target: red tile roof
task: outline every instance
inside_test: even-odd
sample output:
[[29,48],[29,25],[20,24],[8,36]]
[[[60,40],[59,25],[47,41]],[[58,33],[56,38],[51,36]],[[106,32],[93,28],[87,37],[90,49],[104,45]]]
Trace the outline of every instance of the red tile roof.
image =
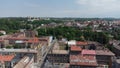
[[82,50],[82,53],[80,54],[85,55],[96,55],[96,54],[95,50]]
[[76,45],[87,45],[88,43],[87,42],[77,41],[76,40]]
[[30,39],[26,42],[31,43],[38,43],[39,41],[40,40],[36,37],[32,39]]
[[108,50],[96,50],[96,55],[105,55],[110,56],[114,56],[115,54]]
[[10,38],[6,38],[4,39],[11,40],[24,40],[26,38],[24,37],[12,37]]
[[48,41],[48,39],[46,38],[39,38],[35,37],[31,38],[23,37],[8,37],[3,39],[10,40],[30,40],[34,41],[32,40],[44,41]]
[[14,57],[14,55],[0,55],[0,61],[4,62],[5,61],[11,61]]
[[97,62],[95,56],[88,56],[76,55],[70,55],[70,65],[75,65],[88,66],[97,66]]
[[5,40],[0,40],[0,42],[3,42]]
[[81,47],[73,45],[71,47],[71,51],[82,51]]

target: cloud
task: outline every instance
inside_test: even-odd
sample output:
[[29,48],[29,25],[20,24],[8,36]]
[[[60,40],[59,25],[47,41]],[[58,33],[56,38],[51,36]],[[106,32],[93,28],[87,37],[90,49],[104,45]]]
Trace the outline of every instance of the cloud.
[[40,5],[36,3],[26,2],[24,2],[23,5],[28,7],[35,8],[40,7]]
[[[112,16],[116,13],[120,12],[120,0],[76,0],[76,4],[77,3],[79,7],[82,7],[82,11],[79,13],[87,14],[91,13],[91,15],[109,15],[110,16],[111,15]],[[79,10],[78,9],[78,11],[79,11]]]
[[101,9],[106,10],[104,9],[108,10],[106,9],[114,10],[118,10],[120,8],[119,4],[120,6],[120,0],[77,0],[77,3],[82,6],[87,7],[91,9],[99,9],[103,10]]

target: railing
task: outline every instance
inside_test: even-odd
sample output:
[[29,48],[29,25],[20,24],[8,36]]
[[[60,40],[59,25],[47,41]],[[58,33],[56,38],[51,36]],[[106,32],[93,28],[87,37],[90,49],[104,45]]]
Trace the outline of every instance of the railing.
[[37,51],[32,49],[10,49],[2,48],[4,49],[0,49],[0,52],[14,52],[27,53],[37,53]]

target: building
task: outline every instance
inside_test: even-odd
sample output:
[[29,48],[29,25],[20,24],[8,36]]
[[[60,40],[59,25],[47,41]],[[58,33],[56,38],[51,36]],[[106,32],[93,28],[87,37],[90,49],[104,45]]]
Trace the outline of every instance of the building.
[[82,50],[81,54],[84,55],[89,55],[87,56],[91,55],[89,56],[95,56],[96,54],[95,50],[84,50],[86,49]]
[[1,32],[4,36],[6,33],[6,31],[0,30],[0,34]]
[[88,42],[84,41],[80,41],[70,40],[72,41],[68,41],[68,45],[69,47],[73,45],[75,45],[79,46],[83,49],[88,49],[89,47]]
[[36,32],[37,31],[27,30],[29,31],[25,31],[25,36],[28,37],[35,37],[37,35]]
[[15,55],[0,55],[0,68],[12,68],[13,66],[13,62],[10,62],[13,60],[14,56]]
[[89,47],[88,42],[76,41],[76,45],[81,47],[83,49],[88,49]]
[[71,46],[70,57],[70,68],[88,68],[86,67],[92,68],[96,68],[97,67],[96,54],[94,50],[83,50],[85,49],[82,50],[80,46]]
[[52,52],[47,55],[47,60],[52,63],[69,63],[69,57],[68,59],[69,55],[69,52],[66,50],[53,50]]
[[76,54],[81,54],[82,48],[80,46],[76,46],[74,45],[70,47],[70,55],[72,54],[76,55],[74,54],[78,55]]
[[70,47],[70,58],[69,56],[70,60],[70,68],[88,68],[86,67],[92,68],[96,68],[97,67],[96,54],[94,50],[86,50],[81,48],[81,45],[83,48],[84,44],[85,43],[81,43],[80,41],[79,46],[76,46],[74,45]]
[[120,55],[120,41],[118,44],[116,43],[113,44],[113,49],[112,49],[116,56],[119,57]]
[[97,66],[97,64],[95,56],[90,56],[76,55],[70,55],[70,68],[96,68]]
[[24,56],[18,63],[17,62],[13,68],[33,68],[33,66],[32,66],[34,62],[34,57],[32,56]]
[[76,45],[76,41],[75,40],[71,40],[67,42],[67,43],[69,47],[72,45]]
[[104,67],[105,66],[107,68],[112,68],[113,58],[115,55],[115,54],[108,50],[96,50],[96,56],[97,62],[99,65],[99,67]]
[[115,63],[114,68],[119,68],[120,66],[120,59],[116,59]]

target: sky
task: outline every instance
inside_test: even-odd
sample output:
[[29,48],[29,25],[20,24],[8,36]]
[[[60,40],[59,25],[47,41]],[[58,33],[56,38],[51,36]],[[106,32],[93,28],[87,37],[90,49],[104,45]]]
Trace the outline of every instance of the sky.
[[98,17],[102,18],[107,17],[111,17],[120,18],[120,0],[0,0],[0,17],[24,17],[28,16],[41,17],[85,17],[89,18]]

